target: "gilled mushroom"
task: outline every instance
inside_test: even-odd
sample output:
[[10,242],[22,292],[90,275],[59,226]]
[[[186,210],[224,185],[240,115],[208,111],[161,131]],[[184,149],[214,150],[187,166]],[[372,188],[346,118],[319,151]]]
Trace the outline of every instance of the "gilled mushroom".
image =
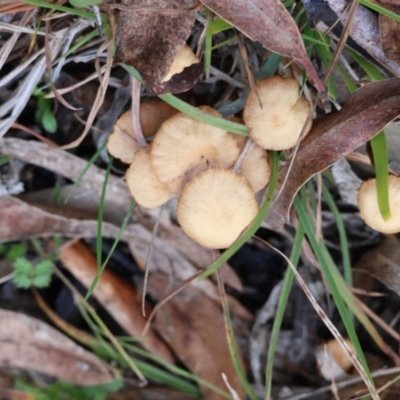
[[[245,123],[249,129],[250,137],[259,145],[265,149],[276,150],[282,150],[289,149],[295,146],[308,117],[311,109],[311,105],[304,97],[300,96],[298,83],[295,79],[289,78],[283,78],[278,75],[257,81],[256,87],[262,103],[262,107],[260,106],[258,98],[255,92],[250,92],[244,108],[243,118]],[[304,131],[306,135],[311,128],[311,119]]]
[[383,233],[390,234],[400,232],[400,176],[390,175],[388,183],[389,189],[389,204],[391,212],[391,218],[385,221],[382,216],[379,209],[377,197],[377,192],[376,179],[371,179],[362,183],[358,193],[358,203],[361,217],[369,226],[378,231]]
[[[160,180],[168,186],[176,194],[180,193],[185,182],[203,170],[210,168],[231,168],[235,162],[240,152],[239,145],[231,133],[195,120],[184,114],[179,113],[170,118],[162,124],[153,141],[151,153],[152,165]],[[220,116],[216,111],[208,107],[202,107],[203,111]]]
[[163,78],[161,82],[166,82],[171,79],[173,75],[181,73],[185,68],[191,65],[199,62],[199,60],[193,52],[191,48],[186,44],[185,44],[175,58],[173,62],[167,75]]
[[242,152],[246,151],[236,171],[248,179],[253,188],[254,192],[261,190],[268,184],[271,173],[267,151],[253,142],[247,152],[245,149],[246,144],[249,139],[243,136],[235,135]]
[[259,208],[252,187],[246,178],[227,169],[209,169],[200,173],[185,185],[177,206],[177,218],[182,228],[193,240],[206,247],[217,249],[229,247],[239,236],[257,214]]
[[[132,164],[135,152],[141,147],[136,141],[132,122],[132,115],[131,111],[128,111],[120,116],[116,124],[113,132],[109,137],[107,147],[110,154],[119,159],[125,163]],[[164,102],[158,101],[150,101],[140,105],[140,121],[144,137],[146,138],[153,137],[163,122],[173,115],[177,113],[177,110]]]
[[126,172],[126,181],[129,189],[136,202],[140,205],[147,208],[155,208],[159,207],[175,196],[158,178],[152,167],[150,157],[150,153],[151,145],[143,147],[136,152],[131,165]]

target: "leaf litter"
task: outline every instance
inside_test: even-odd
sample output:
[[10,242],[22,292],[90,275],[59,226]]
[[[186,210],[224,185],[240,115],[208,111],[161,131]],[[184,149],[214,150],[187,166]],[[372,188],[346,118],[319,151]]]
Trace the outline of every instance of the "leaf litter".
[[[0,154],[6,160],[18,160],[17,182],[25,182],[26,194],[0,197],[0,242],[25,241],[38,237],[45,242],[47,237],[56,235],[86,240],[61,248],[60,261],[84,287],[89,287],[98,272],[98,260],[88,245],[98,233],[98,212],[105,216],[100,221],[104,240],[120,238],[125,245],[123,252],[118,244],[92,295],[129,335],[139,338],[145,322],[140,310],[141,275],[130,273],[133,286],[113,271],[114,257],[128,254],[138,271],[150,268],[147,308],[151,302],[161,304],[143,347],[151,353],[172,363],[178,360],[197,377],[204,398],[244,398],[245,390],[229,354],[224,324],[228,312],[220,310],[218,286],[211,280],[193,280],[201,270],[212,264],[219,254],[203,248],[189,239],[177,224],[173,201],[163,215],[137,206],[130,216],[125,214],[132,200],[124,181],[118,177],[126,168],[125,164],[113,161],[110,177],[104,171],[104,163],[111,159],[101,147],[111,132],[117,118],[130,107],[137,122],[140,99],[133,99],[129,106],[129,78],[117,64],[133,66],[142,76],[144,87],[141,98],[162,93],[179,93],[179,98],[195,106],[205,103],[240,110],[256,73],[272,51],[285,57],[278,69],[279,74],[306,82],[299,66],[289,63],[294,60],[304,68],[313,86],[303,88],[309,99],[315,101],[320,97],[326,110],[328,103],[321,71],[312,49],[305,48],[298,25],[306,23],[298,12],[301,5],[296,2],[289,12],[282,3],[271,0],[240,0],[234,4],[223,1],[126,1],[89,7],[84,11],[62,6],[51,11],[57,18],[38,26],[37,37],[45,35],[49,45],[44,49],[39,41],[24,42],[34,31],[28,26],[33,17],[32,8],[21,3],[0,5],[0,18],[9,17],[0,28],[7,32],[0,51],[0,66],[7,66],[0,74],[0,81],[5,89],[0,108]],[[310,205],[323,203],[312,198],[310,178],[341,160],[375,135],[400,114],[398,77],[370,84],[360,81],[351,82],[361,87],[340,110],[322,118],[318,108],[312,130],[300,145],[291,167],[283,162],[279,172],[280,180],[265,225],[291,238],[291,232],[285,229],[294,195],[305,185],[311,198]],[[397,73],[396,24],[380,15],[381,33],[377,29],[377,17],[359,5],[354,21],[348,26],[351,38],[380,62],[387,69]],[[236,299],[253,288],[242,283],[243,271],[234,272],[228,263],[223,266],[227,296],[237,341],[247,342],[255,311],[247,309]],[[276,356],[297,380],[301,376],[308,398],[331,389],[310,389],[309,383],[324,385],[321,375],[307,365],[316,365],[311,356],[303,363],[285,345]],[[309,289],[322,286],[323,277],[313,271],[314,282],[301,283],[305,292],[323,320],[353,361],[371,395],[377,399],[377,394],[353,351],[343,339],[343,329],[332,325],[327,315],[332,308],[318,305]],[[52,99],[53,110],[60,119],[61,127],[53,137],[42,129],[46,126],[25,116],[35,108],[30,104],[31,90],[40,85],[50,91],[44,97]],[[397,293],[395,251],[380,249],[384,255],[367,254],[360,269],[367,271]],[[203,59],[189,65],[166,82],[165,77],[186,44],[211,61],[212,79],[203,77]],[[249,355],[245,343],[238,346],[237,363],[246,369],[253,365],[257,387],[262,391],[263,383],[260,353]],[[317,347],[310,335],[321,336],[321,330],[310,331],[302,337],[296,327],[304,327],[304,322],[295,321],[289,313],[286,317],[295,342],[310,350]],[[102,35],[93,45],[72,48],[93,26],[90,11],[98,12]],[[71,99],[83,105],[84,111],[67,110],[75,123],[63,126],[66,113],[60,114]],[[10,64],[16,44],[32,55]],[[56,186],[36,182],[36,177],[46,173],[55,178]],[[335,382],[337,390],[356,390],[348,376],[344,382]],[[218,15],[224,25],[204,40],[210,23],[218,22]],[[57,10],[81,15],[73,25],[64,25],[69,14],[58,14]],[[316,266],[318,262],[309,247],[304,247],[304,259]],[[93,166],[85,160],[92,156],[87,149],[97,148],[100,156]],[[346,11],[328,2],[336,14],[346,25]],[[389,326],[369,309],[367,313],[378,325]],[[358,75],[350,70],[354,62],[343,63],[353,80]],[[233,53],[230,49],[234,48],[237,56],[232,67],[226,62]],[[247,37],[237,45],[235,28]],[[30,0],[36,6],[53,8],[53,4]],[[58,143],[66,149],[77,147],[76,155],[56,147]],[[11,182],[0,166],[0,174],[6,185]],[[251,274],[253,260],[246,259],[247,274]],[[29,132],[46,143],[26,139]],[[358,37],[374,37],[369,46]],[[159,227],[156,239],[150,234],[158,222]],[[275,384],[278,391],[286,384],[278,379]],[[102,200],[102,190],[105,177],[109,180]],[[116,41],[116,55],[111,57],[114,37]],[[182,289],[169,298],[168,294],[181,285]],[[369,20],[361,22],[361,13],[369,14]],[[331,43],[333,49],[343,47],[343,43]],[[127,225],[123,233],[118,229],[125,220]],[[268,322],[274,319],[274,310],[270,311]],[[80,66],[81,74],[74,70],[74,64]],[[25,171],[33,171],[27,180]],[[50,87],[44,78],[47,71]],[[59,57],[70,50],[73,54]],[[342,106],[333,102],[337,110]],[[367,263],[369,256],[375,263]],[[285,382],[290,387],[294,381]],[[90,82],[90,86],[78,86]]]

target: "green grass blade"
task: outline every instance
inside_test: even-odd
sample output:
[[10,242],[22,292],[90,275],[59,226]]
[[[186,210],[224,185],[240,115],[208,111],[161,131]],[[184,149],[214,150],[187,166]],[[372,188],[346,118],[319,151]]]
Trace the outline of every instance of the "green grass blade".
[[338,311],[344,324],[349,337],[355,349],[357,355],[369,379],[373,383],[369,369],[353,324],[353,320],[349,311],[345,304],[352,310],[364,325],[365,321],[360,313],[355,306],[353,296],[343,279],[325,246],[322,242],[318,242],[315,236],[315,228],[310,216],[306,213],[306,209],[299,197],[300,196],[296,196],[294,203],[300,222],[304,227],[307,236],[319,263],[326,282],[330,290]]
[[212,35],[222,32],[229,29],[233,28],[233,26],[229,23],[221,18],[218,17],[211,22],[209,29],[209,33]]
[[108,263],[118,244],[127,225],[130,219],[131,215],[136,205],[135,199],[134,201],[133,199],[129,207],[126,215],[123,220],[122,224],[119,230],[112,246],[108,254],[106,259],[98,271],[87,292],[85,299],[89,298],[93,292],[100,278],[100,277]]
[[323,184],[322,188],[322,192],[323,196],[335,219],[338,230],[340,241],[344,274],[345,280],[349,286],[352,286],[353,282],[351,265],[348,240],[346,232],[342,217],[336,204],[334,201],[332,196],[325,184]]
[[101,146],[93,155],[87,163],[85,167],[79,175],[78,177],[71,188],[64,202],[64,204],[66,204],[83,178],[86,173],[90,168],[96,161],[100,155],[101,153],[105,148],[108,142],[104,142]]
[[[33,5],[39,7],[55,10],[67,13],[71,15],[74,15],[91,20],[95,20],[96,18],[94,14],[93,13],[84,11],[69,7],[63,6],[56,4],[40,0],[20,0],[24,3]],[[101,17],[104,18],[106,17]]]
[[[286,271],[275,317],[268,349],[265,380],[265,400],[269,400],[271,396],[272,384],[273,365],[275,353],[278,342],[279,334],[285,311],[290,292],[294,278],[294,274],[291,268],[288,267]],[[290,260],[294,266],[298,264],[301,252],[301,247],[304,236],[304,229],[300,223],[294,239],[292,251],[290,256]]]
[[389,202],[389,180],[388,157],[388,151],[385,133],[383,131],[370,140],[370,141],[374,162],[376,176],[377,194],[378,206],[383,219],[386,221],[391,218],[391,214]]
[[396,13],[389,10],[384,7],[381,6],[374,2],[372,2],[368,0],[357,0],[359,3],[373,10],[378,12],[378,13],[388,17],[392,19],[397,22],[400,22],[400,15],[396,14]]
[[277,152],[270,151],[271,165],[271,175],[265,199],[258,213],[244,234],[236,240],[232,246],[223,252],[221,256],[213,263],[200,275],[198,279],[204,279],[213,273],[222,265],[230,259],[255,233],[262,223],[270,206],[272,199],[278,180],[279,158]]
[[365,72],[368,76],[370,80],[375,81],[379,81],[385,79],[385,77],[379,70],[376,66],[352,49],[348,48],[347,49],[355,60]]

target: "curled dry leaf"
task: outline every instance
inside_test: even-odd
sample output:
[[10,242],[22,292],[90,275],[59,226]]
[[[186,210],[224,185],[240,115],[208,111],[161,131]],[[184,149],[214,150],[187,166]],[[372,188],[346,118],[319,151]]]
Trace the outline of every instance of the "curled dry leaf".
[[[140,336],[146,323],[147,318],[143,316],[142,311],[141,297],[136,292],[132,285],[127,284],[124,280],[116,276],[109,270],[105,269],[102,274],[95,288],[93,294],[96,299],[109,313],[127,333],[136,338]],[[60,253],[60,260],[70,273],[87,288],[91,285],[97,274],[97,263],[96,258],[87,246],[82,242],[78,242],[70,246],[63,248]],[[169,348],[156,336],[151,329],[141,342],[142,346],[151,353],[168,362],[174,363],[174,358]],[[146,314],[149,315],[151,311],[150,305],[146,303]]]
[[258,41],[267,49],[287,57],[294,58],[303,65],[321,96],[324,102],[328,102],[323,83],[321,82],[313,65],[307,55],[304,46],[301,36],[296,24],[289,13],[284,6],[279,0],[202,0],[203,3],[218,15],[229,22],[247,36],[253,40]]
[[193,64],[167,82],[161,83],[169,71],[174,60],[184,46],[190,34],[195,20],[196,8],[199,0],[157,0],[150,2],[146,0],[123,0],[121,4],[125,9],[121,12],[117,27],[116,42],[117,48],[114,63],[121,62],[135,67],[141,75],[148,93],[152,94],[169,93],[177,93],[187,90],[192,87],[204,69],[200,63]]
[[[244,396],[243,389],[232,362],[228,347],[224,323],[224,317],[219,306],[193,287],[187,287],[179,292],[156,313],[156,326],[160,334],[170,345],[177,355],[190,371],[200,378],[207,381],[225,392],[226,387],[221,375],[222,373],[226,375],[230,384],[243,400]],[[151,295],[160,299],[172,290],[170,286],[171,280],[167,276],[151,274],[149,280],[149,284],[152,289]],[[222,399],[221,395],[200,384],[201,389],[205,399],[212,400]]]
[[[391,121],[400,115],[400,77],[368,84],[357,91],[345,104],[339,112],[314,120],[313,128],[301,144],[290,171],[288,162],[279,172],[279,180],[275,197],[266,217],[267,226],[273,229],[280,229],[287,220],[289,210],[295,195],[302,185],[306,182],[315,174],[324,170],[369,140],[382,130]],[[286,183],[284,183],[289,170],[289,174]],[[280,197],[276,197],[280,191]]]
[[97,357],[84,349],[55,329],[43,322],[29,316],[12,311],[0,310],[0,367],[6,367],[21,368],[45,374],[76,385],[96,385],[108,383],[116,378],[108,366]]

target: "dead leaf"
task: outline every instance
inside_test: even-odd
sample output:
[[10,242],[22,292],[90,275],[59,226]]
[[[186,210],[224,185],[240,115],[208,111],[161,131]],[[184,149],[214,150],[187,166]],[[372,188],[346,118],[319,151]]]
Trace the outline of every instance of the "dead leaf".
[[[107,269],[105,269],[100,278],[93,293],[93,295],[96,299],[109,313],[127,333],[134,337],[140,336],[148,319],[142,315],[141,297],[136,292],[133,286],[130,285]],[[68,270],[73,275],[87,288],[91,285],[97,274],[97,262],[95,257],[88,247],[82,242],[78,242],[70,246],[63,248],[60,253],[60,260]],[[174,363],[174,358],[169,348],[156,336],[151,329],[141,343],[146,350],[160,358],[170,363]],[[149,304],[146,304],[146,315],[151,314],[151,308]]]
[[398,239],[394,236],[387,236],[384,242],[376,248],[363,254],[363,255],[359,260],[354,267],[354,270],[363,271],[372,276],[400,296],[400,267],[399,263],[400,255],[400,248]]
[[12,311],[0,310],[0,363],[1,367],[21,368],[46,374],[76,385],[100,385],[111,381],[116,378],[107,365],[94,355],[81,347],[58,331],[43,322],[29,316]]
[[297,60],[303,65],[318,91],[321,95],[321,98],[326,100],[325,88],[306,53],[301,36],[296,24],[287,10],[279,0],[238,0],[234,1],[226,0],[201,0],[205,5],[222,18],[229,22],[243,33],[254,41],[258,41],[267,49],[287,57],[293,58]]
[[[74,218],[70,212],[68,217],[64,216],[66,206],[41,208],[31,205],[12,197],[0,197],[0,241],[6,241],[19,240],[35,236],[60,234],[66,237],[93,238],[97,236],[97,220],[85,220]],[[177,250],[172,247],[163,239],[156,237],[153,242],[153,247],[150,265],[151,271],[159,271],[173,276],[178,280],[184,281],[196,274],[198,270]],[[121,240],[127,242],[133,256],[142,270],[146,266],[149,248],[152,241],[152,234],[142,226],[138,224],[129,224],[122,235]],[[200,289],[215,301],[219,302],[219,296],[216,286],[209,280],[195,280],[190,284]],[[252,315],[233,297],[228,297],[232,313],[247,321],[252,320]],[[102,227],[103,238],[116,238],[119,233],[119,228],[111,223],[103,222]]]
[[[222,390],[226,391],[226,387],[221,374],[225,373],[230,384],[241,398],[245,397],[244,392],[232,362],[229,352],[225,330],[224,319],[221,309],[217,305],[195,288],[191,287],[184,289],[178,293],[159,310],[156,315],[156,327],[163,338],[167,341],[184,364],[197,376],[207,381]],[[151,294],[157,298],[161,298],[171,291],[170,279],[160,274],[151,274],[149,281],[152,290]],[[223,396],[200,384],[204,397],[208,400],[224,399]]]
[[179,93],[190,89],[204,70],[201,63],[193,64],[185,69],[179,74],[175,75],[168,82],[162,83],[163,79],[167,74],[175,58],[183,47],[191,32],[195,19],[196,11],[194,10],[198,4],[198,0],[139,0],[124,0],[120,3],[124,8],[121,12],[117,28],[116,41],[117,48],[114,63],[124,63],[137,69],[141,75],[148,94]]
[[287,220],[289,210],[295,195],[302,185],[310,179],[315,174],[324,170],[345,156],[376,135],[391,121],[400,115],[400,77],[369,84],[363,87],[351,96],[340,111],[322,118],[315,120],[311,131],[301,144],[288,177],[286,184],[282,187],[289,168],[289,162],[279,171],[279,180],[276,193],[282,190],[279,198],[275,198],[266,217],[266,223],[272,229],[279,230]]
[[[379,19],[380,33],[383,51],[388,58],[395,61],[400,65],[400,23],[382,14],[379,14]],[[400,5],[384,4],[384,7],[400,16]]]

